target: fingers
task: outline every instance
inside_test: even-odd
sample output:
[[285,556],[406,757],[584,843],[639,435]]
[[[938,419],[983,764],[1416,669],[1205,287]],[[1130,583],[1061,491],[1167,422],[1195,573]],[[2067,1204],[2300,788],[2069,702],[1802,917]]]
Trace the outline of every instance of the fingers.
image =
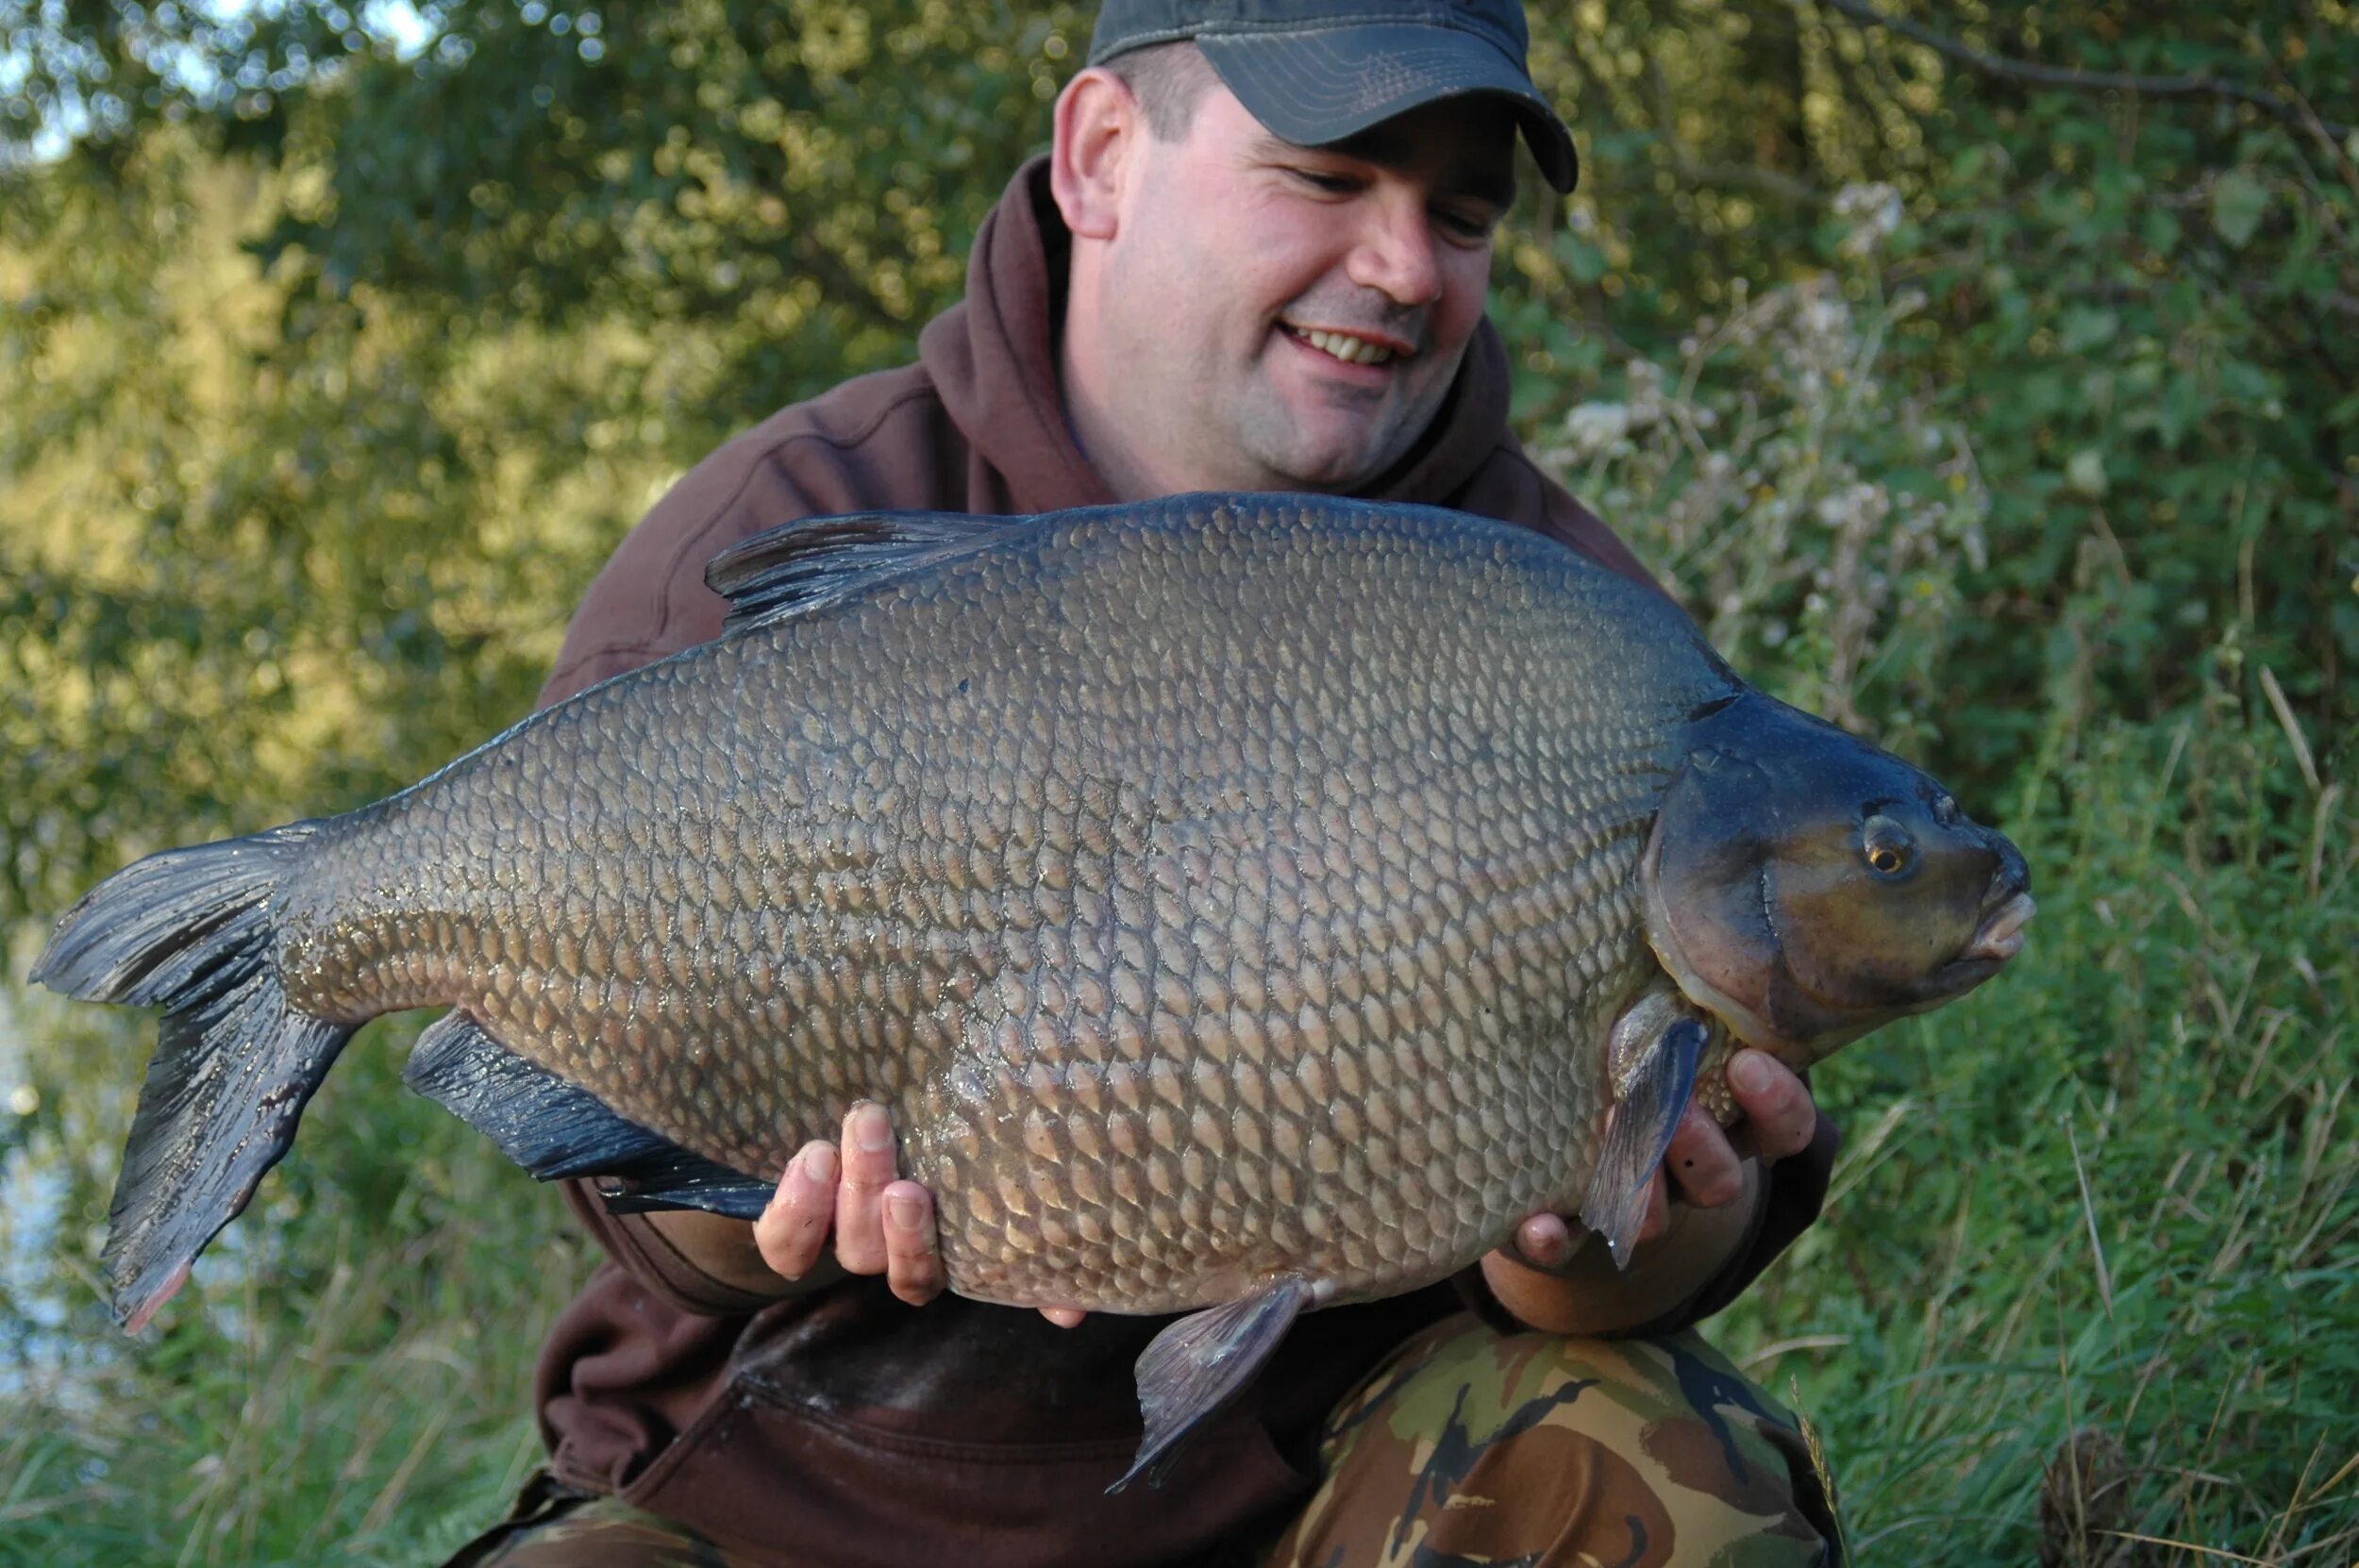
[[1800,1152],[1813,1142],[1819,1115],[1807,1087],[1796,1074],[1768,1054],[1748,1048],[1737,1053],[1728,1068],[1728,1079],[1733,1095],[1750,1124],[1765,1163]]
[[1659,1168],[1650,1178],[1646,1217],[1635,1239],[1636,1244],[1642,1244],[1665,1234],[1668,1230],[1669,1218],[1668,1187],[1663,1171]]
[[1083,1309],[1072,1308],[1049,1307],[1039,1309],[1041,1315],[1058,1326],[1068,1329],[1076,1326],[1088,1315]]
[[1665,1153],[1664,1166],[1683,1201],[1699,1208],[1717,1208],[1734,1199],[1745,1190],[1739,1158],[1729,1138],[1711,1113],[1691,1102],[1684,1112]]
[[1513,1243],[1519,1259],[1531,1266],[1544,1271],[1557,1269],[1569,1261],[1578,1243],[1570,1225],[1561,1215],[1544,1212],[1529,1216],[1517,1226]]
[[808,1143],[790,1162],[771,1203],[755,1225],[755,1241],[766,1265],[785,1278],[801,1278],[819,1263],[832,1229],[837,1262],[848,1275],[884,1275],[895,1295],[913,1305],[925,1304],[946,1287],[931,1195],[918,1183],[898,1179],[895,1139],[889,1116],[880,1107],[865,1102],[853,1108],[843,1126],[843,1153],[825,1140]]
[[797,1152],[783,1175],[772,1200],[755,1225],[756,1244],[765,1264],[783,1278],[799,1279],[817,1264],[833,1222],[837,1196],[838,1159],[833,1145],[815,1140]]
[[[884,1225],[884,1193],[898,1176],[894,1133],[888,1114],[878,1106],[865,1101],[851,1108],[843,1124],[843,1173],[835,1208],[836,1255],[841,1265],[851,1275],[886,1274],[891,1258]],[[924,1220],[930,1232],[932,1221],[929,1202]]]
[[945,1288],[945,1277],[939,1252],[935,1214],[929,1193],[913,1181],[895,1180],[884,1189],[882,1196],[886,1222],[883,1233],[888,1285],[896,1297],[913,1306],[925,1305]]
[[[1668,1232],[1672,1195],[1697,1209],[1722,1209],[1748,1191],[1744,1163],[1727,1132],[1710,1113],[1691,1104],[1681,1116],[1661,1166],[1649,1179],[1645,1216],[1635,1241],[1643,1244]],[[1817,1127],[1817,1110],[1806,1085],[1791,1070],[1765,1053],[1748,1049],[1736,1053],[1728,1069],[1730,1085],[1748,1126],[1748,1140],[1759,1147],[1764,1163],[1791,1155],[1809,1145]],[[1555,1214],[1529,1215],[1515,1229],[1510,1255],[1524,1265],[1546,1272],[1560,1271],[1570,1261],[1586,1231]]]
[[[1578,1222],[1549,1211],[1528,1215],[1516,1227],[1511,1243],[1515,1259],[1542,1272],[1560,1272],[1571,1263],[1591,1232]],[[1664,1176],[1658,1169],[1649,1181],[1645,1215],[1633,1244],[1652,1241],[1667,1231],[1669,1219],[1668,1193]]]

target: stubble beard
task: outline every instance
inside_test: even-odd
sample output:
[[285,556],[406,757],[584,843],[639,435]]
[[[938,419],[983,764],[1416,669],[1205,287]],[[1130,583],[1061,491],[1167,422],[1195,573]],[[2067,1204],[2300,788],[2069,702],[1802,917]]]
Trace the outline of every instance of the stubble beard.
[[[1464,345],[1446,367],[1430,363],[1433,313],[1429,305],[1404,306],[1375,292],[1326,279],[1288,303],[1272,321],[1252,390],[1264,404],[1261,419],[1247,419],[1240,427],[1241,447],[1263,469],[1285,477],[1284,487],[1341,493],[1362,490],[1391,469],[1425,432],[1455,378]],[[1283,322],[1304,323],[1415,344],[1414,356],[1398,360],[1389,387],[1364,391],[1338,385],[1318,394],[1328,403],[1305,419],[1302,404],[1280,393],[1272,362],[1278,356],[1320,351],[1294,342]],[[1357,441],[1338,442],[1304,426],[1355,421],[1360,425]],[[1413,389],[1402,381],[1414,369],[1419,379]]]
[[[1283,395],[1265,370],[1237,408],[1237,450],[1275,481],[1265,487],[1343,493],[1363,490],[1395,466],[1428,429],[1457,373],[1455,360],[1442,374],[1408,393],[1398,387],[1366,396],[1364,409],[1352,409],[1349,393],[1330,394],[1335,400],[1306,420],[1300,404]],[[1330,432],[1337,424],[1356,423],[1355,439],[1339,440]],[[1274,335],[1268,353],[1294,352],[1294,346],[1277,342]]]

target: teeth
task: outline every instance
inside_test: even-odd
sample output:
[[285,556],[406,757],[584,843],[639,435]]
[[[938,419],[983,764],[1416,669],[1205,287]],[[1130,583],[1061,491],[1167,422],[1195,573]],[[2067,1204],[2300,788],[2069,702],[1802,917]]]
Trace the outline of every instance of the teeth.
[[1369,364],[1379,364],[1388,361],[1395,354],[1389,348],[1352,335],[1317,329],[1297,329],[1297,335],[1313,346],[1345,362]]

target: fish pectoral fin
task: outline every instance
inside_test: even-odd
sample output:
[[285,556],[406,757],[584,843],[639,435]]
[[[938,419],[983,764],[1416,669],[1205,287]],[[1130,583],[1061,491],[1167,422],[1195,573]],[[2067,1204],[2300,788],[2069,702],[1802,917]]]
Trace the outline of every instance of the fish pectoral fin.
[[608,1175],[632,1180],[635,1191],[604,1194],[610,1210],[620,1212],[691,1207],[742,1219],[758,1218],[774,1186],[693,1153],[620,1115],[592,1094],[528,1061],[496,1042],[464,1012],[454,1009],[421,1033],[405,1070],[405,1081],[493,1140],[511,1159],[541,1180]]
[[711,559],[705,571],[707,586],[730,602],[724,633],[805,614],[896,575],[968,552],[1008,533],[1026,520],[956,513],[873,512],[796,520],[751,537]]
[[1582,1222],[1607,1241],[1617,1267],[1626,1267],[1645,1216],[1648,1187],[1684,1112],[1710,1034],[1704,1024],[1682,1014],[1662,1028],[1633,1060],[1610,1110],[1598,1163],[1579,1212]]
[[1241,1300],[1184,1316],[1158,1334],[1136,1362],[1136,1382],[1146,1432],[1130,1468],[1107,1492],[1118,1493],[1144,1474],[1158,1481],[1169,1457],[1189,1432],[1238,1393],[1261,1371],[1313,1293],[1303,1276],[1289,1274],[1276,1278]]

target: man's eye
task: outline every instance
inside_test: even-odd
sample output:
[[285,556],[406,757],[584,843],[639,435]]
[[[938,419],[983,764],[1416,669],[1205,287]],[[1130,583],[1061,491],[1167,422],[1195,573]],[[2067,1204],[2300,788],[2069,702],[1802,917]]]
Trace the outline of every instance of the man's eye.
[[1496,228],[1497,220],[1487,214],[1479,216],[1461,211],[1442,209],[1435,212],[1437,224],[1455,237],[1474,242],[1488,239]]
[[1358,189],[1358,182],[1349,176],[1309,169],[1296,168],[1289,171],[1297,179],[1323,192],[1332,194],[1347,194]]

